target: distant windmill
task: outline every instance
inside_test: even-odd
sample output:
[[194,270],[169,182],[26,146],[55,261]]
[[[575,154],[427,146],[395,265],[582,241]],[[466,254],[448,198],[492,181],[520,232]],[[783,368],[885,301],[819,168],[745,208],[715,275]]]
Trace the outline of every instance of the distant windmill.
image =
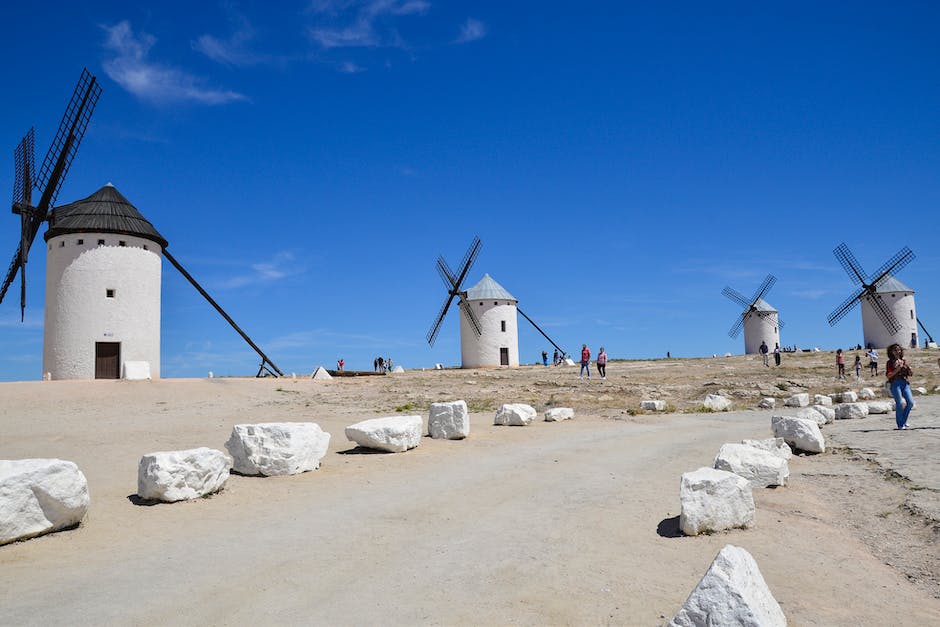
[[918,322],[914,299],[914,291],[892,276],[911,262],[916,257],[908,247],[903,248],[890,258],[870,276],[865,273],[859,263],[845,243],[841,244],[834,249],[834,254],[854,284],[859,286],[856,291],[834,310],[828,317],[829,324],[833,326],[853,309],[861,301],[864,345],[882,348],[895,342],[905,346],[917,342],[917,328]]
[[461,367],[468,368],[495,366],[518,366],[518,330],[516,312],[520,314],[560,352],[565,353],[539,326],[517,306],[518,302],[512,295],[487,274],[476,284],[467,290],[461,289],[470,267],[475,261],[482,245],[479,237],[475,237],[460,263],[458,273],[454,273],[440,255],[435,265],[447,289],[447,297],[427,336],[428,343],[433,346],[447,312],[454,298],[458,298],[461,312]]
[[[21,320],[25,318],[26,294],[26,267],[29,251],[44,221],[50,223],[44,237],[48,245],[46,271],[46,300],[44,333],[43,372],[55,379],[96,378],[122,378],[131,368],[153,378],[159,377],[160,331],[161,254],[179,270],[262,357],[260,372],[283,374],[166,250],[167,241],[110,183],[83,200],[52,208],[89,122],[102,90],[95,77],[84,69],[37,177],[34,165],[34,132],[32,128],[16,147],[13,211],[21,216],[20,241],[0,290],[0,303],[19,271]],[[33,187],[42,193],[36,206],[32,205]]]
[[771,352],[780,341],[779,328],[784,326],[783,322],[779,320],[777,310],[767,303],[763,298],[778,280],[772,275],[768,275],[758,289],[750,299],[745,298],[742,294],[727,286],[722,290],[722,294],[744,309],[729,331],[729,336],[733,338],[737,337],[743,328],[745,332],[745,354],[758,354],[761,342],[766,342]]

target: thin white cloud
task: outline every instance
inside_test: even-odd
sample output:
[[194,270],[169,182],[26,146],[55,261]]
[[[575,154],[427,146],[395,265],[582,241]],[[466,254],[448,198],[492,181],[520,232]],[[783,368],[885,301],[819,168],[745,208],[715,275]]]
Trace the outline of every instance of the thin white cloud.
[[220,283],[219,287],[223,289],[232,289],[254,284],[269,283],[300,273],[303,269],[296,266],[293,253],[283,251],[276,254],[271,260],[255,263],[250,266],[250,272],[232,277]]
[[486,25],[482,22],[473,18],[468,18],[460,27],[460,32],[455,42],[459,44],[467,43],[479,40],[485,37],[487,33]]
[[347,61],[340,64],[339,68],[340,72],[352,74],[357,73],[364,72],[365,68],[362,67],[351,61]]
[[430,3],[423,0],[315,0],[309,7],[309,12],[315,15],[319,23],[307,29],[308,36],[321,47],[326,49],[356,47],[405,47],[404,43],[392,24],[394,18],[398,17],[425,14],[430,7]]
[[276,65],[283,66],[288,62],[287,58],[259,52],[251,49],[249,45],[256,37],[256,30],[249,19],[242,13],[229,6],[225,6],[228,20],[231,24],[231,34],[226,38],[220,38],[210,34],[203,34],[191,43],[193,49],[203,54],[210,59],[224,65],[236,67],[247,67],[263,65]]
[[245,96],[235,91],[211,88],[204,85],[204,81],[181,70],[153,62],[149,58],[150,50],[158,39],[144,31],[135,35],[128,20],[124,20],[112,26],[101,26],[107,36],[104,46],[112,55],[103,62],[103,67],[108,76],[122,87],[140,99],[158,103],[181,102],[193,102],[209,105],[227,104],[231,102],[247,100]]

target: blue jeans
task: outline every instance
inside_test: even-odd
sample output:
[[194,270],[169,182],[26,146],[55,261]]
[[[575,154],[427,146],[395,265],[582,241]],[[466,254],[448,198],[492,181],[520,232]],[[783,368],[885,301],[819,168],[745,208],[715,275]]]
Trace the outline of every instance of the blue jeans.
[[583,362],[580,362],[581,366],[580,370],[579,377],[583,376],[585,371],[587,371],[587,375],[589,379],[590,377],[590,371],[589,362],[585,361],[581,361]]
[[[908,381],[903,379],[897,379],[891,382],[890,389],[896,405],[896,422],[899,429],[906,425],[909,414],[915,404]],[[906,402],[902,409],[902,397]]]

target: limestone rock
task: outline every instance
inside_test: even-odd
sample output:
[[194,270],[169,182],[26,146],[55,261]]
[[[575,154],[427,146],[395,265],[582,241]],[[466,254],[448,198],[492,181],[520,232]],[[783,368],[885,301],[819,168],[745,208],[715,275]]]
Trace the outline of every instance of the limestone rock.
[[574,417],[574,412],[573,408],[559,407],[546,410],[545,415],[545,421],[552,422],[573,419]]
[[854,403],[858,401],[858,396],[855,391],[848,390],[833,395],[834,399],[841,403]]
[[858,395],[859,400],[872,400],[876,398],[875,392],[871,388],[866,387],[859,389]]
[[683,473],[680,484],[680,528],[684,534],[692,536],[708,531],[718,531],[732,528],[747,527],[753,524],[755,509],[751,487],[747,480],[731,472],[704,467],[695,471]]
[[801,409],[796,413],[797,417],[815,421],[819,425],[823,425],[828,422],[825,415],[814,407],[806,407]]
[[666,402],[663,400],[643,400],[640,404],[641,409],[649,411],[664,411],[666,408]]
[[869,414],[889,414],[894,408],[894,403],[891,401],[869,401],[867,404]]
[[747,439],[742,441],[742,444],[753,447],[758,449],[767,451],[785,460],[789,460],[792,456],[792,452],[790,448],[786,443],[783,438],[776,437],[762,440],[753,440]]
[[430,404],[428,427],[430,437],[436,439],[464,439],[470,434],[470,420],[467,405],[463,399],[451,402],[439,402]]
[[817,453],[825,452],[825,442],[817,423],[813,421],[795,417],[772,416],[772,429],[775,437],[781,437],[790,445],[796,449],[808,452]]
[[816,405],[820,405],[828,407],[833,405],[833,400],[830,396],[817,394],[814,397],[814,402]]
[[772,397],[765,397],[758,403],[758,407],[764,409],[774,409],[776,405],[776,399]]
[[734,625],[744,627],[784,627],[788,624],[785,615],[770,591],[753,557],[744,549],[727,544],[719,553],[700,582],[692,592],[683,606],[669,624],[670,627],[700,627]]
[[826,417],[826,424],[832,423],[835,419],[835,411],[832,406],[818,405],[814,405],[813,408],[814,409],[821,414]]
[[221,451],[202,447],[194,449],[151,453],[141,457],[138,468],[138,496],[143,499],[170,502],[193,499],[217,492],[222,489],[230,474],[231,460]]
[[323,432],[315,422],[282,422],[235,425],[231,435],[225,446],[233,460],[232,469],[241,474],[250,475],[276,476],[297,474],[319,468],[321,459],[325,456],[330,442],[330,434]]
[[928,393],[927,389],[924,387],[916,387],[912,388],[914,393],[918,395],[927,395]]
[[715,459],[713,465],[715,469],[728,471],[747,479],[752,488],[760,488],[785,485],[789,474],[788,461],[768,451],[742,444],[729,443],[722,446]]
[[703,402],[703,406],[714,411],[726,411],[730,409],[733,403],[727,398],[721,395],[715,394],[708,394]]
[[852,403],[843,403],[835,406],[835,418],[840,420],[843,419],[852,419],[863,418],[867,416],[869,412],[868,404],[863,403],[854,402]]
[[575,362],[570,358],[565,358],[564,360],[564,364],[568,366],[574,366],[575,364]]
[[394,373],[405,373],[405,369],[400,365],[396,365],[391,372]]
[[18,460],[0,460],[0,545],[41,535],[78,524],[83,519],[90,501],[86,477],[73,462],[56,459],[22,459]]
[[326,369],[319,365],[311,375],[311,379],[318,380],[332,380],[333,378]]
[[346,427],[345,432],[346,438],[362,447],[392,452],[404,452],[419,445],[422,432],[422,416],[393,416],[366,420]]
[[537,415],[536,410],[529,405],[521,403],[505,404],[500,407],[497,412],[494,421],[494,425],[523,426],[527,425],[534,420]]
[[784,405],[788,407],[797,407],[801,408],[809,406],[809,393],[799,393],[793,395],[785,400]]

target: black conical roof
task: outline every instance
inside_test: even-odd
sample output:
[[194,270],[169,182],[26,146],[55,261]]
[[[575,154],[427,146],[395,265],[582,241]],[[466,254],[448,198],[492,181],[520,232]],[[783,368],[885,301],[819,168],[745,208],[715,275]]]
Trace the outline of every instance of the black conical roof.
[[164,248],[168,245],[167,241],[117,189],[109,183],[87,198],[54,208],[49,221],[51,225],[43,237],[46,241],[55,236],[73,233],[112,233],[136,236],[154,241]]

